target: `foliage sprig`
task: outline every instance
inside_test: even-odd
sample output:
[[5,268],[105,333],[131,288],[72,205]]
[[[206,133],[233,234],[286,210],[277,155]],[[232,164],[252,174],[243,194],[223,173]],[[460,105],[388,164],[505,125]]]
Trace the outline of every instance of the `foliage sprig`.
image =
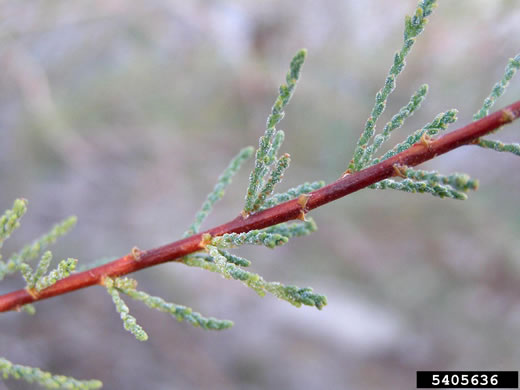
[[317,181],[310,183],[306,182],[296,187],[290,189],[283,193],[275,194],[268,198],[264,203],[259,209],[259,211],[264,210],[270,208],[287,201],[298,198],[300,195],[307,194],[318,189],[323,187],[326,183],[323,181]]
[[137,322],[136,318],[132,316],[129,312],[129,308],[121,297],[119,291],[116,287],[113,279],[105,276],[104,280],[104,284],[108,292],[112,299],[117,311],[120,315],[120,317],[123,322],[125,330],[126,330],[133,334],[137,340],[141,341],[145,341],[148,339],[148,335],[144,330]]
[[[69,258],[60,262],[57,267],[46,275],[52,260],[52,252],[48,250],[42,255],[34,271],[28,262],[38,257],[47,247],[55,242],[60,237],[66,234],[76,224],[76,217],[69,217],[56,225],[48,232],[10,256],[6,262],[0,260],[0,281],[8,274],[20,272],[26,282],[26,290],[33,296],[37,297],[39,292],[68,276],[73,272],[78,260]],[[36,383],[46,388],[53,389],[88,390],[102,388],[102,382],[98,380],[90,380],[84,381],[61,375],[55,375],[37,368],[12,363],[6,359],[0,356],[0,372],[4,379],[11,378],[24,380],[30,383]],[[4,242],[20,224],[20,220],[27,210],[27,201],[23,199],[16,199],[12,208],[6,211],[0,218],[0,250]],[[29,314],[35,314],[35,309],[33,305],[27,304],[17,308]]]
[[[127,277],[113,279],[107,278],[104,285],[109,289],[117,290],[117,292],[121,292],[133,299],[142,302],[149,307],[169,314],[179,321],[186,321],[195,326],[207,330],[223,330],[231,327],[234,322],[227,320],[220,320],[212,317],[206,318],[199,313],[194,311],[188,307],[168,302],[161,298],[156,296],[152,296],[142,291],[137,290],[137,281]],[[147,335],[137,323],[134,317],[128,320],[128,311],[126,311],[125,319],[122,318],[126,329],[133,333],[141,341],[140,337],[146,337],[141,340],[147,340]],[[108,290],[112,295],[113,291]]]
[[49,274],[44,276],[50,265],[52,258],[52,253],[47,250],[42,257],[36,269],[33,274],[32,267],[27,263],[21,263],[20,270],[27,284],[26,288],[32,293],[37,293],[46,288],[54,284],[58,281],[70,275],[75,270],[77,262],[77,259],[68,258],[60,261],[56,269],[52,270]]
[[438,133],[447,129],[449,124],[453,123],[457,120],[457,116],[458,111],[454,108],[443,113],[438,114],[433,121],[429,123],[422,128],[417,130],[406,138],[406,140],[396,145],[390,150],[384,154],[381,158],[376,158],[371,161],[370,165],[374,165],[408,149],[418,142],[423,141],[427,145],[429,138],[438,134]]
[[509,83],[516,73],[520,68],[520,53],[513,58],[509,59],[507,66],[506,64],[505,72],[501,80],[496,83],[492,89],[488,97],[484,101],[482,108],[473,116],[473,120],[477,120],[482,118],[488,115],[490,109],[503,94],[508,87]]
[[71,377],[60,375],[55,375],[49,372],[44,371],[38,368],[31,367],[12,363],[6,359],[0,357],[0,372],[5,380],[11,377],[15,379],[22,379],[30,383],[36,383],[46,388],[51,389],[87,390],[92,390],[102,388],[102,382],[98,380],[78,380]]
[[275,186],[282,180],[285,170],[289,167],[290,161],[290,155],[286,153],[281,157],[277,160],[274,168],[271,173],[269,178],[259,191],[257,198],[253,206],[252,211],[256,211],[260,209],[265,202],[268,196],[272,194]]
[[497,140],[479,139],[476,143],[478,146],[500,152],[508,152],[520,156],[520,143],[504,143]]
[[388,97],[395,88],[397,76],[401,73],[405,66],[405,58],[409,53],[417,37],[423,30],[428,20],[427,18],[433,11],[436,6],[436,0],[420,0],[413,16],[406,16],[405,20],[404,39],[403,45],[400,51],[395,53],[393,62],[386,79],[383,87],[377,93],[375,99],[375,103],[364,129],[357,143],[352,160],[350,162],[346,173],[351,173],[359,170],[363,168],[362,162],[369,159],[364,157],[368,143],[375,134],[376,122],[385,110]]
[[38,264],[37,268],[33,274],[31,265],[26,263],[22,263],[20,270],[27,284],[27,288],[31,289],[35,288],[36,284],[43,276],[47,271],[50,265],[52,258],[52,252],[46,251],[41,258],[40,262]]
[[451,186],[453,188],[460,191],[477,190],[480,182],[476,179],[472,179],[469,175],[462,173],[454,173],[450,175],[443,175],[436,171],[432,171],[418,170],[407,167],[399,167],[400,172],[406,177],[418,181],[424,181],[433,184],[437,183]]
[[4,213],[0,218],[0,249],[2,246],[4,241],[9,238],[13,231],[20,226],[20,220],[27,210],[27,200],[19,198],[21,199],[15,199],[12,209],[7,209]]
[[423,100],[424,100],[428,91],[428,86],[424,83],[411,98],[408,104],[400,109],[385,126],[381,134],[375,135],[373,144],[369,145],[365,150],[361,164],[363,166],[367,165],[382,145],[385,142],[390,138],[391,132],[401,127],[406,119],[413,115],[415,111],[419,109]]
[[7,262],[0,262],[0,281],[8,274],[11,274],[19,271],[23,263],[36,259],[47,247],[56,242],[57,239],[66,234],[75,226],[77,219],[75,216],[71,216],[52,227],[51,230],[40,237],[30,244],[23,247],[20,251],[15,253],[10,256]]
[[[274,187],[280,180],[284,170],[287,168],[289,161],[289,156],[285,154],[282,161],[276,159],[276,155],[284,139],[284,134],[282,130],[277,130],[276,126],[283,118],[285,114],[284,109],[289,102],[295,90],[307,52],[305,49],[301,49],[293,58],[290,64],[290,68],[286,76],[286,84],[282,84],[279,89],[279,94],[275,101],[270,114],[267,120],[265,134],[259,139],[259,146],[256,152],[254,168],[250,174],[249,185],[247,190],[243,215],[246,216],[255,211],[259,210],[266,198],[272,191]],[[270,180],[271,184],[264,186],[270,167],[277,161],[276,167],[271,174]]]
[[[520,68],[520,53],[513,58],[509,59],[508,63],[505,69],[505,72],[501,80],[498,81],[494,86],[489,96],[484,101],[482,108],[473,116],[473,120],[478,120],[489,114],[489,110],[495,103],[498,98],[503,95],[509,84],[509,83],[516,73]],[[474,143],[481,147],[491,149],[500,152],[509,152],[514,154],[520,156],[520,143],[512,143],[506,144],[497,140],[489,140],[480,138]]]
[[238,280],[255,291],[258,295],[263,296],[268,292],[280,299],[285,300],[298,308],[302,305],[313,306],[319,309],[326,305],[327,301],[325,296],[314,293],[311,288],[302,288],[291,285],[284,285],[278,282],[268,282],[258,274],[244,270],[235,264],[229,261],[223,256],[218,248],[212,245],[206,247],[211,259],[203,259],[197,256],[187,256],[184,261],[186,265],[202,268],[209,271],[219,273],[225,278]]
[[427,193],[442,198],[449,198],[463,200],[467,200],[467,195],[464,193],[456,190],[449,186],[435,183],[430,183],[423,181],[415,181],[411,179],[405,179],[401,181],[397,181],[390,179],[385,179],[371,186],[371,188],[380,189],[391,189],[414,193]]
[[251,157],[254,152],[254,148],[250,146],[242,149],[231,161],[228,166],[219,177],[213,191],[208,195],[206,200],[199,211],[196,215],[195,220],[183,236],[186,237],[196,233],[198,233],[200,226],[204,220],[210,213],[215,203],[219,201],[224,196],[226,187],[231,183],[232,178],[237,172],[245,161]]

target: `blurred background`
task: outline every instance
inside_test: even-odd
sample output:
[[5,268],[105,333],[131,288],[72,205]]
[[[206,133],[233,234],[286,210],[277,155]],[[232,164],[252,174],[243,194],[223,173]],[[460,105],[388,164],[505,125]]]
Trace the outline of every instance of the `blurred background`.
[[[211,1],[95,1],[7,0],[0,2],[0,210],[8,209],[17,196],[29,199],[29,210],[20,228],[4,246],[4,258],[69,215],[78,215],[78,226],[53,248],[55,258],[78,257],[83,264],[104,257],[125,255],[133,246],[148,249],[180,238],[223,169],[242,146],[256,144],[293,54],[303,46],[310,50],[300,84],[279,128],[287,132],[282,152],[290,152],[293,161],[278,191],[312,180],[334,181],[345,169],[378,90],[382,86],[395,51],[401,47],[404,15],[413,13],[417,1]],[[520,332],[520,208],[520,160],[514,156],[466,146],[422,166],[427,169],[465,172],[480,179],[481,188],[465,202],[387,191],[363,190],[312,212],[320,230],[306,239],[295,239],[277,250],[247,247],[235,252],[253,260],[252,270],[271,280],[312,287],[330,300],[322,312],[306,307],[299,309],[269,296],[261,298],[238,282],[180,264],[165,264],[136,274],[141,289],[208,315],[236,321],[231,331],[205,332],[127,299],[130,309],[151,336],[144,344],[125,331],[108,294],[98,286],[36,304],[37,316],[7,312],[0,317],[0,355],[15,362],[81,378],[100,378],[108,389],[396,389],[415,388],[415,370],[518,370],[520,351],[515,342]],[[461,110],[455,128],[468,123],[502,73],[508,59],[519,52],[520,4],[514,0],[441,2],[413,49],[379,125],[379,130],[424,81],[431,87],[424,106],[393,137],[395,143],[449,107]],[[251,162],[247,163],[203,227],[207,228],[234,218],[242,208]],[[520,97],[520,81],[517,77],[495,108],[503,107]],[[517,122],[494,136],[509,142],[520,140]],[[0,283],[0,294],[23,287],[21,277],[13,276]],[[0,383],[0,389],[34,389],[34,385],[8,380]]]

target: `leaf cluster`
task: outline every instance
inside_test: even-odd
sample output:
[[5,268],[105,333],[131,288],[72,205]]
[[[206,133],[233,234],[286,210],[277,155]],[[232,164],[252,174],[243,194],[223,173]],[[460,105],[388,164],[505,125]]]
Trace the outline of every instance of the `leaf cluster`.
[[[26,282],[26,288],[29,293],[36,296],[44,289],[53,285],[73,272],[77,263],[76,259],[65,259],[59,262],[55,269],[48,272],[52,259],[52,252],[48,250],[41,254],[45,249],[70,230],[76,223],[76,217],[70,217],[55,225],[51,230],[24,247],[19,251],[10,255],[7,261],[3,261],[0,253],[0,281],[7,275],[20,272]],[[102,383],[98,380],[78,380],[71,377],[52,374],[41,369],[12,363],[6,359],[0,356],[0,373],[4,379],[11,377],[15,379],[21,379],[31,383],[35,383],[50,389],[61,389],[88,390],[102,388]],[[16,199],[11,209],[6,210],[0,218],[0,250],[3,243],[20,225],[20,221],[27,210],[27,201],[23,199]],[[35,314],[35,308],[31,305],[24,305],[18,309],[29,314]],[[41,257],[34,272],[30,262],[39,257]]]

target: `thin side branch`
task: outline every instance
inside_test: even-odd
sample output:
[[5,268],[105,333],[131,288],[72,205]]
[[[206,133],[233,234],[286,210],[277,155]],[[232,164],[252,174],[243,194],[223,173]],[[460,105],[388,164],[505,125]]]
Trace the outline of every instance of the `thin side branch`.
[[102,284],[105,277],[114,278],[162,263],[179,260],[183,256],[204,249],[208,235],[216,236],[228,233],[240,233],[271,226],[284,222],[300,218],[307,212],[385,179],[396,175],[395,166],[414,166],[464,145],[477,143],[479,138],[496,130],[502,126],[520,117],[520,100],[503,109],[434,140],[429,141],[427,145],[419,142],[409,149],[368,168],[345,176],[328,185],[305,196],[305,202],[295,199],[250,215],[246,218],[239,216],[229,222],[209,230],[163,246],[142,252],[138,261],[132,253],[104,265],[66,277],[35,295],[24,289],[5,294],[0,296],[0,312],[19,309],[23,305],[98,284]]

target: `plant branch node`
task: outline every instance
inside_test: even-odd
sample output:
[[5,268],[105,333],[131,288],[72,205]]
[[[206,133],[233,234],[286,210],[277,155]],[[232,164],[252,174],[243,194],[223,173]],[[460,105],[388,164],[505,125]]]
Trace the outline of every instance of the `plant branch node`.
[[36,300],[39,296],[39,292],[34,288],[31,288],[27,287],[26,290],[31,296],[32,298]]
[[513,110],[509,109],[503,109],[502,112],[502,119],[503,123],[509,123],[513,121],[518,116],[519,112],[514,112]]
[[406,173],[406,169],[408,169],[409,168],[405,165],[395,164],[393,165],[394,175],[402,178],[407,178]]
[[433,138],[429,135],[426,133],[425,133],[421,136],[420,141],[420,143],[426,147],[430,152],[431,150],[431,145],[433,141]]
[[141,260],[141,256],[145,253],[136,246],[134,246],[131,251],[132,256],[136,262]]
[[212,239],[212,235],[210,233],[207,233],[203,234],[200,242],[199,243],[199,247],[202,249],[206,249],[206,246],[211,243]]

